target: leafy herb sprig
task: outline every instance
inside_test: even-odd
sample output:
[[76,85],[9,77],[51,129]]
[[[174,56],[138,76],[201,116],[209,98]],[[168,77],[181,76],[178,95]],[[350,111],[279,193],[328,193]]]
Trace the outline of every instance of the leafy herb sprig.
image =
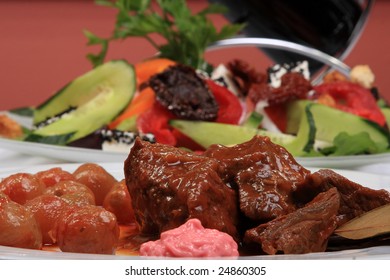
[[[114,31],[109,38],[101,38],[89,31],[85,31],[85,34],[88,39],[88,45],[100,45],[101,49],[99,53],[95,54],[88,54],[87,57],[95,67],[103,63],[107,54],[109,43],[112,41],[125,39],[129,37],[143,37],[153,45],[159,53],[159,56],[171,59],[184,64],[189,65],[197,69],[203,69],[207,66],[204,60],[204,53],[207,47],[212,43],[219,40],[231,37],[236,34],[243,28],[243,24],[226,24],[218,31],[207,16],[211,14],[222,14],[227,11],[225,6],[218,4],[211,4],[206,8],[198,13],[193,14],[187,5],[185,0],[155,0],[157,5],[153,5],[152,0],[119,0],[115,1],[103,0],[96,0],[96,4],[107,6],[118,10]],[[159,45],[151,34],[158,34],[165,39],[165,43]]]

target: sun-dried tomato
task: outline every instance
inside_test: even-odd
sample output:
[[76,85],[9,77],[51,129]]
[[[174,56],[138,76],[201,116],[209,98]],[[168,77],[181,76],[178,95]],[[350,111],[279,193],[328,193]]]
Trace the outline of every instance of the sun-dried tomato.
[[248,98],[249,98],[255,103],[263,100],[268,102],[269,105],[273,105],[285,103],[285,102],[298,99],[307,99],[309,93],[312,88],[311,82],[307,80],[299,73],[295,73],[291,72],[283,75],[281,79],[281,87],[274,88],[265,83],[257,84],[253,84],[248,94]]
[[240,88],[241,93],[245,96],[248,94],[249,90],[253,84],[262,84],[267,82],[267,74],[259,72],[254,68],[252,67],[246,61],[235,59],[227,63],[227,68],[231,71],[234,76],[237,83]]
[[194,69],[188,66],[178,64],[170,67],[164,71],[151,77],[148,83],[150,87],[154,90],[158,102],[178,117],[184,119],[211,121],[216,119],[218,112],[218,104],[203,79],[200,78]]

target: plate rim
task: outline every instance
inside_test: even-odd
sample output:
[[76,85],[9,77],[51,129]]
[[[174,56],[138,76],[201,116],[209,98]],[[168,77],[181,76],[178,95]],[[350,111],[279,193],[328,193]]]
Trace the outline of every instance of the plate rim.
[[[85,162],[86,157],[91,157],[91,160],[101,162],[117,162],[126,159],[130,151],[131,147],[129,147],[129,152],[106,151],[97,149],[63,146],[48,144],[31,142],[27,142],[19,140],[9,139],[0,137],[0,147],[35,156],[43,156],[60,160],[67,160],[71,162]],[[362,166],[370,164],[381,163],[390,163],[390,152],[386,152],[386,153],[363,155],[316,157],[303,157],[295,156],[294,159],[300,164],[306,167],[320,167],[343,168],[350,168]]]

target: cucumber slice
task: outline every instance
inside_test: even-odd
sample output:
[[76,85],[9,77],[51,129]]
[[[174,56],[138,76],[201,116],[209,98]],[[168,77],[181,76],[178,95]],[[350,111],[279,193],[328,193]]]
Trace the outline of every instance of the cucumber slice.
[[378,149],[377,152],[384,152],[389,148],[390,142],[390,136],[389,132],[375,123],[356,115],[352,114],[321,104],[313,103],[310,107],[310,111],[312,114],[316,129],[316,139],[328,142],[332,142],[340,133],[344,132],[350,135],[356,135],[363,132],[366,132],[376,145]]
[[263,119],[263,115],[255,111],[253,111],[249,116],[247,120],[241,125],[244,126],[257,129],[261,123]]
[[267,136],[275,143],[281,145],[286,145],[292,142],[296,138],[295,136],[261,130],[246,126],[242,126],[212,122],[180,120],[171,120],[170,125],[189,137],[203,147],[206,148],[213,144],[219,144],[227,146],[231,146],[248,141],[256,135]]
[[34,113],[34,124],[40,123],[55,116],[60,115],[71,108],[75,108],[61,117],[47,125],[38,128],[33,131],[33,135],[25,140],[44,139],[45,136],[64,135],[72,134],[67,141],[67,143],[83,137],[91,133],[105,125],[121,113],[133,97],[136,87],[136,81],[135,72],[133,66],[122,60],[108,62],[75,79],[49,99],[41,105],[37,107]]
[[285,133],[294,135],[297,134],[301,124],[301,120],[304,113],[305,109],[306,106],[311,103],[311,101],[305,100],[302,100],[298,101],[294,101],[289,103],[287,107],[287,112],[286,114],[287,118],[287,122],[286,129]]

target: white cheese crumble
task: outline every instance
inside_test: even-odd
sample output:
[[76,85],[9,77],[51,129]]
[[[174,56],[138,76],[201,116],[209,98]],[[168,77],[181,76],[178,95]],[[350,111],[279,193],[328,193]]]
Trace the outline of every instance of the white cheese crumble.
[[240,94],[240,91],[234,80],[233,74],[230,71],[225,65],[221,64],[220,63],[213,71],[210,78],[218,83],[220,83],[224,86],[230,91],[237,96],[241,95]]
[[268,69],[269,81],[270,86],[274,88],[277,88],[281,86],[281,77],[288,72],[301,73],[305,79],[309,80],[310,78],[310,73],[309,68],[308,61],[302,61],[300,62],[292,63],[276,64]]

